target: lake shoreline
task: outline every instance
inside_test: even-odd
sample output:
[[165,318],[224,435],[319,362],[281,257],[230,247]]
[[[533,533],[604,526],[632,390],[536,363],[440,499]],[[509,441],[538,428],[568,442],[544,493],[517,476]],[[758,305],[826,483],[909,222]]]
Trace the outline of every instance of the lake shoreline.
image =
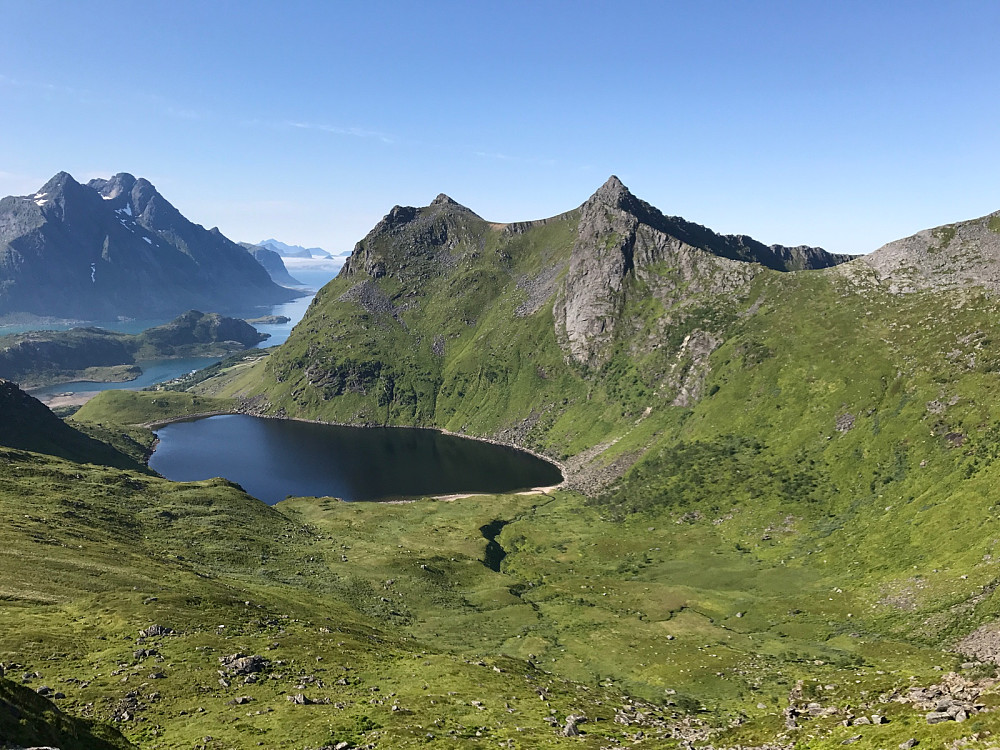
[[559,484],[546,486],[532,487],[515,492],[504,493],[476,492],[439,495],[415,496],[411,499],[367,502],[405,503],[416,502],[423,498],[448,501],[481,495],[498,494],[543,494],[563,488],[567,485],[567,469],[561,462],[529,448],[492,438],[475,436],[448,430],[443,428],[408,425],[389,425],[353,424],[312,419],[255,413],[251,410],[236,408],[229,410],[219,410],[152,421],[138,426],[154,431],[161,427],[180,422],[194,421],[215,416],[248,416],[272,420],[297,422],[338,427],[349,427],[363,429],[376,429],[380,428],[424,430],[454,437],[472,440],[518,451],[532,456],[554,466],[559,470],[562,480]]

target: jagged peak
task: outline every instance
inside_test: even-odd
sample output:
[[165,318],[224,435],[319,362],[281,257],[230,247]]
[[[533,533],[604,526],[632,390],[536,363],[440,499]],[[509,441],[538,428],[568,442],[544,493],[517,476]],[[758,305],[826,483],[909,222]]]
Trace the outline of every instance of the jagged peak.
[[605,183],[588,199],[587,204],[598,204],[621,209],[634,213],[641,210],[641,201],[635,197],[616,175],[611,175]]
[[60,171],[51,178],[39,189],[38,193],[53,193],[57,191],[62,191],[69,187],[79,187],[79,184],[68,172]]
[[429,205],[429,207],[445,207],[449,209],[456,210],[478,216],[474,211],[456,201],[449,196],[441,192]]
[[136,178],[132,175],[128,173],[123,172],[116,174],[107,180],[101,179],[95,179],[88,182],[88,186],[98,191],[105,199],[112,200],[124,194],[130,193],[136,182]]

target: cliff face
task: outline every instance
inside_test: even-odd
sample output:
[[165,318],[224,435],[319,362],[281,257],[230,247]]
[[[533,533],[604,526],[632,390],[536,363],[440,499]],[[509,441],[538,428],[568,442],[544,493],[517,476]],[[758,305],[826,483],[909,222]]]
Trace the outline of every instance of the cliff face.
[[609,345],[624,320],[629,297],[650,297],[658,301],[669,314],[667,324],[706,297],[737,297],[763,268],[780,271],[811,270],[829,267],[850,260],[850,256],[830,254],[820,248],[767,246],[745,235],[725,236],[677,217],[668,217],[630,193],[614,175],[581,207],[577,239],[572,251],[565,283],[554,305],[557,333],[564,348],[577,363],[600,366],[609,357]]
[[607,359],[610,343],[625,320],[624,312],[630,295],[651,296],[668,309],[689,304],[703,294],[732,294],[746,286],[761,269],[746,260],[757,260],[751,255],[744,260],[735,260],[718,253],[724,250],[737,255],[733,246],[709,230],[677,219],[669,219],[631,195],[617,178],[613,177],[582,206],[577,239],[572,251],[564,284],[553,306],[557,333],[563,346],[577,363],[597,366]]
[[177,314],[191,308],[241,311],[292,299],[298,294],[275,284],[257,261],[215,229],[208,230],[187,220],[148,181],[124,174],[82,185],[65,173],[58,173],[34,195],[4,198],[0,203],[0,314],[20,313],[82,319],[112,319],[119,316],[152,317]]

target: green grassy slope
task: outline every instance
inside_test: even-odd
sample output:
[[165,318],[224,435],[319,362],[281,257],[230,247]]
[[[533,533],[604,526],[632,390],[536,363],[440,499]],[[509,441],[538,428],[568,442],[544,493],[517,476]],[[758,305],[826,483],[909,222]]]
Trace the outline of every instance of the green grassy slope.
[[[443,199],[425,209],[397,209],[359,246],[345,273],[322,291],[287,343],[265,359],[224,368],[186,393],[101,396],[75,418],[142,423],[216,405],[341,422],[433,425],[528,445],[565,460],[577,491],[382,506],[296,498],[264,510],[222,482],[178,486],[147,478],[142,489],[108,493],[83,518],[99,530],[122,512],[133,525],[125,547],[99,535],[76,551],[30,557],[29,570],[48,570],[90,554],[103,566],[117,554],[135,555],[93,602],[125,613],[128,624],[97,623],[70,674],[94,668],[97,634],[121,638],[155,618],[182,623],[165,659],[188,670],[155,683],[166,707],[148,709],[156,728],[130,726],[131,739],[179,747],[204,732],[236,747],[247,738],[322,746],[322,733],[387,746],[638,746],[768,744],[889,748],[915,737],[925,744],[987,748],[1000,723],[991,668],[956,653],[957,639],[998,618],[995,501],[998,478],[998,300],[973,288],[892,296],[862,267],[787,274],[679,252],[652,254],[599,293],[617,318],[587,363],[570,355],[558,314],[560,286],[580,248],[580,212],[529,225],[497,227]],[[281,701],[291,682],[273,680],[247,688],[267,715],[207,702],[230,694],[211,673],[225,649],[258,650],[274,640],[313,677],[333,662],[365,677],[359,683],[299,682],[335,707],[315,707],[312,726]],[[959,670],[980,707],[964,722],[927,723],[928,706],[909,701],[911,687],[938,684],[947,670]],[[17,628],[0,646],[8,654],[33,644],[30,628],[53,617],[47,599],[88,588],[72,577],[18,598]],[[33,472],[23,487],[44,487],[38,511],[24,510],[24,492],[10,493],[11,520],[53,517],[63,486]],[[585,738],[564,738],[544,719],[586,712]],[[597,255],[629,244],[610,236]],[[856,722],[855,718],[887,715],[888,724]],[[11,531],[11,545],[26,537],[22,525]],[[665,240],[637,233],[646,248]],[[787,709],[806,714],[787,726]]]
[[[325,746],[345,742],[391,747],[450,747],[500,742],[529,747],[599,747],[618,735],[613,711],[627,702],[618,689],[570,682],[547,671],[548,666],[487,649],[454,650],[408,630],[419,595],[365,564],[362,538],[309,523],[292,508],[286,513],[267,507],[220,480],[177,485],[154,477],[65,462],[49,457],[0,449],[0,658],[18,665],[16,672],[31,689],[46,684],[65,694],[59,704],[67,713],[89,715],[114,724],[141,747],[185,747],[206,743],[216,748]],[[395,565],[438,579],[437,561],[402,536],[393,550]],[[481,595],[482,623],[488,619],[488,594],[498,577],[479,562],[485,542],[463,545],[462,560],[470,586],[480,587],[480,569],[493,578]],[[235,653],[264,656],[268,665],[250,677],[228,674],[219,659]],[[573,712],[590,718],[585,739],[563,738],[547,719],[562,723]],[[673,712],[653,707],[649,719],[638,724],[649,731]],[[152,624],[170,628],[170,633],[142,636]],[[474,531],[458,521],[452,533],[458,538]],[[304,694],[312,704],[297,705],[287,697]]]
[[113,432],[113,440],[118,443],[118,450],[105,440],[108,436],[105,431],[93,428],[75,429],[61,421],[39,401],[23,392],[15,384],[0,379],[0,445],[57,456],[78,462],[102,464],[143,471],[143,454],[130,436],[119,428]]

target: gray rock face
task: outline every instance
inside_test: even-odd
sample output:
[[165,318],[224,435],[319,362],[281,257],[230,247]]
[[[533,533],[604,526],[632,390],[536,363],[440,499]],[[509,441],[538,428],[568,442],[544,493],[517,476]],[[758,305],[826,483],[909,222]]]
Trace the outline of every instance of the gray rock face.
[[733,295],[743,290],[763,267],[781,270],[827,267],[847,260],[848,256],[835,256],[816,248],[770,248],[745,236],[723,236],[677,217],[668,217],[632,195],[616,177],[612,177],[582,206],[578,232],[564,284],[554,306],[557,334],[571,359],[595,367],[603,362],[629,296],[654,295],[666,309],[684,307],[701,295]]
[[565,725],[562,730],[562,735],[568,737],[579,736],[581,733],[579,729],[579,725],[587,721],[587,717],[583,715],[572,714],[567,716]]
[[154,624],[139,632],[139,638],[149,638],[165,636],[174,634],[175,630],[158,624]]
[[843,268],[848,273],[866,268],[875,272],[876,279],[887,286],[890,292],[898,294],[930,289],[973,287],[979,286],[995,292],[1000,290],[1000,211],[977,219],[921,231],[909,237],[891,242]]
[[219,673],[228,676],[244,676],[263,671],[270,666],[269,660],[260,655],[253,655],[247,656],[238,653],[218,658],[222,667]]
[[0,314],[20,313],[94,320],[114,319],[119,316],[144,317],[175,315],[191,307],[230,311],[291,300],[298,294],[275,284],[256,261],[216,229],[208,230],[187,220],[146,181],[124,173],[82,185],[65,172],[56,175],[34,195],[0,199]]

